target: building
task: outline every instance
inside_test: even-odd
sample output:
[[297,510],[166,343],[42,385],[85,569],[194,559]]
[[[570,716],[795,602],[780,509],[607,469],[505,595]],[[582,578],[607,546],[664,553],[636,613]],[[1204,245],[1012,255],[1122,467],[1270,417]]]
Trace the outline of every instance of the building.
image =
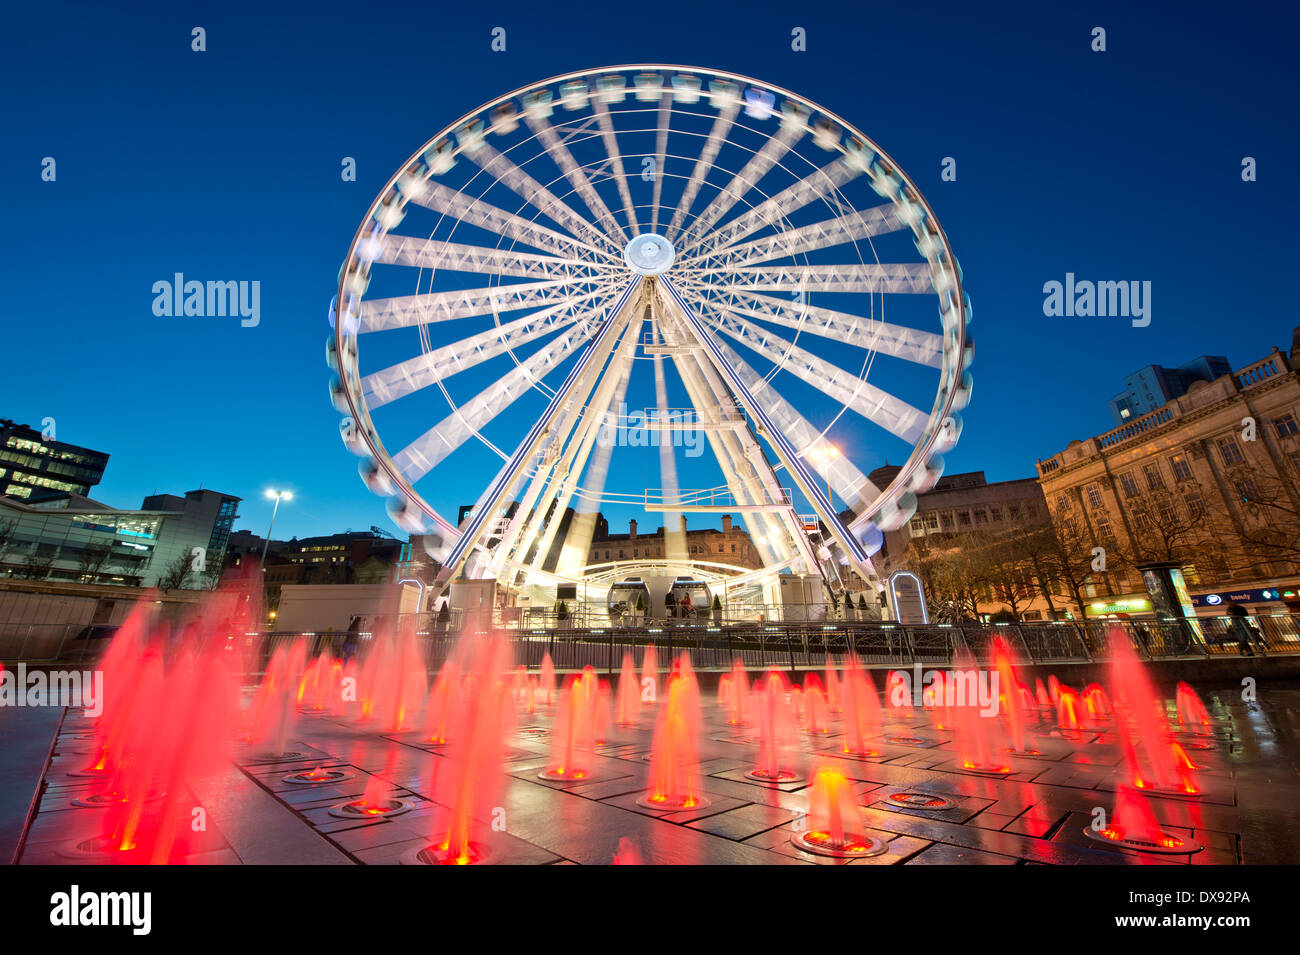
[[1168,368],[1158,365],[1149,365],[1127,376],[1125,380],[1125,390],[1110,400],[1109,405],[1116,426],[1122,426],[1130,421],[1149,413],[1186,393],[1196,381],[1212,381],[1231,372],[1231,366],[1227,358],[1222,356],[1201,356],[1177,368]]
[[226,564],[238,563],[246,555],[253,555],[260,559],[265,545],[269,561],[273,557],[280,557],[287,546],[287,542],[278,540],[271,540],[268,545],[265,539],[249,530],[237,530],[231,532],[226,551]]
[[1091,574],[1086,584],[1092,614],[1151,612],[1140,569],[1144,562],[1166,561],[1180,565],[1195,604],[1225,588],[1256,594],[1252,602],[1283,611],[1287,593],[1295,596],[1300,569],[1300,332],[1297,328],[1289,355],[1275,348],[1262,359],[1210,381],[1196,381],[1182,395],[1116,429],[1084,441],[1072,441],[1063,451],[1038,463],[1039,480],[1061,537],[1080,550],[1103,549],[1106,570]]
[[[349,532],[269,543],[263,577],[265,610],[272,619],[278,613],[282,590],[284,586],[365,585],[390,584],[405,574],[404,568],[410,566],[411,543],[382,536],[373,531]],[[237,531],[232,535],[235,545],[227,565],[238,565],[246,556],[256,560],[261,559],[264,540],[246,531]]]
[[75,493],[46,493],[25,501],[0,496],[0,576],[29,580],[49,580],[114,586],[205,588],[218,578],[224,556],[224,549],[239,498],[210,491],[190,491],[183,497],[158,494],[147,499],[139,510],[119,510]]
[[[1050,587],[1040,587],[1039,575],[1043,570],[1016,556],[1024,551],[1022,541],[1026,533],[1049,526],[1050,517],[1042,491],[1035,477],[989,483],[983,471],[944,475],[930,491],[917,495],[917,510],[905,525],[884,535],[884,544],[873,561],[884,578],[900,569],[920,573],[936,616],[988,616],[1006,612],[1026,621],[1065,615],[1050,597]],[[901,469],[888,465],[872,471],[868,478],[877,486],[887,486]],[[940,606],[947,603],[962,604],[945,615]],[[951,591],[965,592],[954,602]]]
[[109,458],[108,454],[45,438],[41,432],[8,419],[0,419],[0,491],[5,497],[27,499],[46,491],[86,496],[101,480]]
[[[684,514],[680,523],[685,534],[687,552],[693,560],[757,569],[761,566],[759,556],[747,531],[735,525],[730,515],[722,516],[722,528],[687,529]],[[629,531],[625,534],[610,534],[607,521],[603,515],[598,515],[589,553],[589,564],[599,564],[621,560],[666,559],[664,527],[660,527],[650,534],[639,533],[636,519],[629,520]]]
[[226,551],[240,498],[208,490],[187,491],[184,497],[166,494],[155,494],[144,499],[142,509],[148,511],[165,511],[177,516],[167,525],[169,534],[182,536],[194,542],[193,546],[204,547],[204,562],[218,572],[224,565]]

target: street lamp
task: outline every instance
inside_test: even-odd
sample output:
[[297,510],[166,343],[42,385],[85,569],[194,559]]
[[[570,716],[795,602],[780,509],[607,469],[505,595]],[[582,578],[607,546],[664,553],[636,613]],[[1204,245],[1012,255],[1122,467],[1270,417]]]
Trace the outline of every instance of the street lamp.
[[[823,467],[840,456],[840,450],[833,444],[823,444],[812,449],[811,454],[819,463]],[[827,497],[833,511],[833,501],[829,471],[827,471]]]
[[262,568],[264,573],[267,553],[276,515],[278,511],[278,507],[281,500],[292,500],[292,492],[288,491],[277,491],[269,489],[266,492],[266,497],[275,501],[266,539],[265,538],[262,559]]

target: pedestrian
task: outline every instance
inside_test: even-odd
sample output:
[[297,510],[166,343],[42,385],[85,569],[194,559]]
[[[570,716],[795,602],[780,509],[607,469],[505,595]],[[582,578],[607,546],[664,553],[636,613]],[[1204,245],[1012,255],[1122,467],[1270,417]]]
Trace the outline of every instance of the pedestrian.
[[358,647],[361,618],[357,616],[353,616],[350,621],[340,651],[342,663],[345,665],[354,658]]
[[1247,622],[1247,626],[1250,632],[1252,644],[1261,656],[1266,654],[1266,642],[1261,632],[1253,623]]
[[665,610],[666,618],[676,618],[676,600],[675,596],[670,589],[665,596]]
[[688,591],[684,596],[683,601],[682,616],[688,619],[692,616],[693,602],[690,594]]
[[1248,619],[1248,613],[1244,607],[1234,601],[1227,606],[1227,613],[1230,619],[1230,627],[1237,638],[1238,648],[1241,655],[1251,656],[1255,655],[1251,647],[1252,639]]

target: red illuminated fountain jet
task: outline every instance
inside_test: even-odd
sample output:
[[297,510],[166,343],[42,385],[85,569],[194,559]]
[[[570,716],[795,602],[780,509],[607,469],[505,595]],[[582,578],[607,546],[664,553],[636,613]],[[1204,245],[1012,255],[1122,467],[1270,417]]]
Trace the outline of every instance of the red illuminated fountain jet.
[[818,769],[814,775],[808,815],[797,827],[791,838],[792,845],[818,855],[840,858],[857,858],[877,855],[886,851],[887,845],[881,840],[867,834],[862,811],[856,803],[846,774],[828,765]]
[[683,673],[670,681],[665,704],[660,712],[654,735],[650,763],[650,777],[647,792],[636,801],[646,808],[670,810],[695,809],[707,806],[710,801],[700,793],[696,777],[697,745],[701,717],[698,685],[692,672],[686,668]]
[[856,660],[850,659],[841,687],[843,734],[842,755],[858,758],[877,756],[878,752],[867,740],[881,731],[881,709],[874,683],[869,673],[858,666]]
[[1116,729],[1130,783],[1137,789],[1191,796],[1200,794],[1201,790],[1192,777],[1189,760],[1171,741],[1162,701],[1156,694],[1126,632],[1117,626],[1110,633],[1112,684]]
[[489,856],[489,845],[477,835],[489,827],[501,805],[501,796],[504,785],[504,736],[511,727],[514,708],[509,686],[511,657],[509,645],[497,635],[485,636],[462,637],[460,671],[465,674],[464,691],[457,699],[458,706],[450,721],[449,741],[435,763],[432,793],[435,804],[443,808],[434,816],[433,843],[407,852],[400,859],[405,864],[464,865],[482,862]]
[[1094,840],[1140,851],[1167,854],[1189,854],[1199,851],[1203,847],[1191,836],[1177,836],[1163,830],[1146,797],[1131,787],[1121,784],[1117,790],[1115,807],[1108,824],[1099,828],[1089,827],[1084,829],[1085,834]]
[[794,744],[796,736],[793,713],[787,699],[787,688],[781,674],[771,670],[764,680],[762,691],[758,696],[756,708],[759,714],[759,745],[757,766],[745,774],[749,778],[766,783],[786,783],[799,781],[803,778],[794,767]]

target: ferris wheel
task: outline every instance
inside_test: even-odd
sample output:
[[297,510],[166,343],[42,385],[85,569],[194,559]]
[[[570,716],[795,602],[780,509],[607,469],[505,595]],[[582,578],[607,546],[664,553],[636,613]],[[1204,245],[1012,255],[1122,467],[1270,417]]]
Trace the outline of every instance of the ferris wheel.
[[[330,388],[345,445],[360,458],[360,476],[404,530],[421,535],[446,575],[573,580],[588,572],[593,521],[601,506],[638,503],[666,517],[699,509],[742,514],[764,567],[816,573],[832,554],[867,575],[882,532],[902,526],[943,471],[943,454],[956,443],[970,392],[969,300],[949,241],[916,184],[872,140],[833,112],[771,84],[719,71],[663,65],[633,65],[569,73],[511,92],[457,119],[413,154],[383,187],[351,240],[330,312]],[[616,439],[639,395],[645,408],[636,425],[661,435],[643,487],[617,488]],[[713,486],[690,488],[680,451],[667,436],[690,427],[702,435],[717,471]]]

